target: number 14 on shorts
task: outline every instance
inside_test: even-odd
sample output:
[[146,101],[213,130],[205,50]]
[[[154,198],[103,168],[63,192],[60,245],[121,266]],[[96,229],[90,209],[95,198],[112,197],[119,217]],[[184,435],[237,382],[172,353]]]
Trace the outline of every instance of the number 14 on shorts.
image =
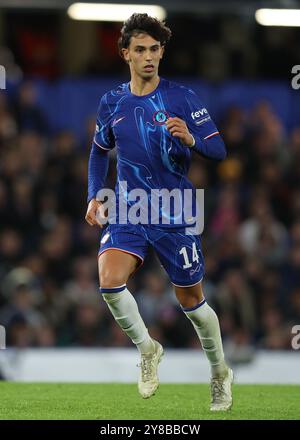
[[192,267],[192,263],[197,262],[198,264],[199,260],[199,257],[196,246],[196,243],[193,243],[192,246],[192,255],[190,256],[192,260],[192,262],[190,261],[188,253],[188,250],[190,251],[190,247],[187,251],[186,245],[180,249],[179,254],[183,255],[184,262],[183,267],[183,269],[187,269]]

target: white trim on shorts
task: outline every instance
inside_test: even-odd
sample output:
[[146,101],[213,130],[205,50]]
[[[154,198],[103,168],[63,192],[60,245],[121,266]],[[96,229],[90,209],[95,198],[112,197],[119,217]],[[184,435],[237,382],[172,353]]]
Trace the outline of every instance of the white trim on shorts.
[[139,255],[135,253],[124,249],[113,247],[109,247],[102,250],[102,251],[98,253],[98,258],[99,258],[101,254],[108,250],[118,250],[125,253],[136,256],[137,257],[140,259],[142,264],[144,263],[144,258],[143,258]]
[[186,287],[190,287],[194,286],[199,283],[203,280],[203,276],[200,280],[195,283],[191,285],[179,285],[172,282],[173,285],[177,287],[184,287],[182,288]]

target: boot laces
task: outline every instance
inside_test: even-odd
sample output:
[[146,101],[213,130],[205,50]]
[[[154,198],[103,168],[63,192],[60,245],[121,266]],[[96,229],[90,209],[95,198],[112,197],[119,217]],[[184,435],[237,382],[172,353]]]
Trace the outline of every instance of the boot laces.
[[141,361],[137,366],[141,368],[141,372],[143,383],[152,379],[153,371],[153,364],[154,356],[152,353],[148,353],[146,354],[142,354],[141,357]]
[[225,394],[224,383],[224,379],[222,378],[213,378],[211,382],[211,387],[212,391],[213,401],[216,402],[222,401],[223,398],[226,393]]

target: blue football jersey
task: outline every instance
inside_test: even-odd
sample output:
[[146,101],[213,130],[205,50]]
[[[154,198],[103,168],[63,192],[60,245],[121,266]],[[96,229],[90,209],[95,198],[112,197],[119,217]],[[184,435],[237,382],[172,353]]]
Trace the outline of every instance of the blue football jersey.
[[[180,228],[188,226],[194,223],[194,219],[188,218],[175,208],[171,198],[170,206],[166,206],[159,198],[160,190],[175,191],[183,197],[184,190],[191,190],[185,194],[191,194],[195,201],[195,189],[187,177],[191,156],[191,149],[181,143],[179,139],[171,135],[164,124],[169,117],[179,117],[185,121],[189,130],[194,136],[203,140],[207,139],[219,133],[207,110],[196,94],[191,90],[179,84],[161,78],[157,88],[147,95],[139,96],[132,94],[130,88],[130,83],[121,84],[117,89],[108,92],[101,99],[97,115],[97,121],[94,142],[100,148],[108,151],[117,147],[117,180],[115,192],[117,201],[116,223],[126,223],[118,217],[118,208],[121,203],[131,207],[135,205],[141,193],[147,194],[147,207],[144,201],[139,204],[140,212],[146,214],[148,224],[156,224],[158,228]],[[194,202],[190,212],[195,215],[195,207]]]

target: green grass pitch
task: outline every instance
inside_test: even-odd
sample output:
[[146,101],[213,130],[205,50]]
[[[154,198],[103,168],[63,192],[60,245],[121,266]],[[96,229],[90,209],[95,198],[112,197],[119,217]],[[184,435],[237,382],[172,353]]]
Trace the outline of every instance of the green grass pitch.
[[94,420],[157,420],[161,419],[176,420],[271,420],[300,419],[300,386],[286,385],[233,385],[234,406],[229,413],[210,413],[209,408],[209,385],[197,384],[161,384],[159,389],[152,398],[144,400],[137,394],[137,384],[100,384],[30,383],[0,382],[0,419],[48,419],[81,420],[85,419]]

